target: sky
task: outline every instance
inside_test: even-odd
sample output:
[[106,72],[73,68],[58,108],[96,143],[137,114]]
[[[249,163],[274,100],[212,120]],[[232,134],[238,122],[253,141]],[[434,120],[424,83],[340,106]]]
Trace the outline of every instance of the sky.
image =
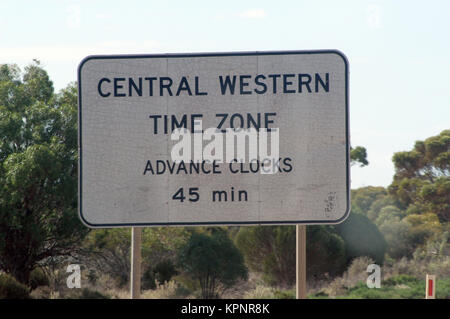
[[415,142],[438,134],[445,129],[450,129],[450,1],[378,1],[374,0],[310,1],[233,1],[170,1],[38,0],[1,0],[0,5],[0,63],[16,63],[22,68],[37,58],[49,74],[57,91],[76,80],[76,71],[81,59],[92,54],[133,54],[294,50],[338,49],[348,57],[350,68],[350,125],[351,145],[367,147],[369,166],[362,168],[353,166],[351,171],[352,189],[367,186],[388,186],[392,181],[394,170],[391,157],[395,152],[411,150]]

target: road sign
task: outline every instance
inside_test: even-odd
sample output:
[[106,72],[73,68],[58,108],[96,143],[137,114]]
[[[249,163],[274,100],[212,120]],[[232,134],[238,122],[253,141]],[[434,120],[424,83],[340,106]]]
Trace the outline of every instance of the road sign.
[[339,223],[346,218],[350,210],[349,199],[348,62],[342,52],[331,51],[301,51],[101,56],[90,56],[81,61],[78,72],[79,106],[79,214],[83,222],[89,227],[112,227],[159,225],[256,224],[306,224]]

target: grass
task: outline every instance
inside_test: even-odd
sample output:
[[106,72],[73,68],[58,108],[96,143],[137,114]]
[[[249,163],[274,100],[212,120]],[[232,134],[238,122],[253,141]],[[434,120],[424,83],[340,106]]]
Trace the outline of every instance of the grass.
[[[383,281],[380,288],[368,288],[366,284],[362,282],[359,282],[353,287],[346,289],[346,293],[335,296],[338,299],[420,299],[425,299],[425,281],[409,275],[398,275],[388,279],[388,280]],[[436,299],[450,299],[450,279],[448,278],[436,280]],[[309,298],[316,299],[330,298],[330,296],[322,291],[309,295]]]

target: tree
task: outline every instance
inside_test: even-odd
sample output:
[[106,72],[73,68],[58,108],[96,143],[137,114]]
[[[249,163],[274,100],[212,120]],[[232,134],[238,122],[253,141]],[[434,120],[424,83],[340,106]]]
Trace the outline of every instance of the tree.
[[22,283],[28,284],[30,272],[41,262],[53,256],[70,255],[88,231],[80,222],[77,213],[77,93],[76,86],[72,84],[58,94],[54,94],[52,84],[45,70],[41,68],[38,61],[26,67],[22,77],[19,67],[12,65],[0,65],[0,259],[0,269],[11,274]]
[[295,270],[295,265],[296,261],[295,256],[296,231],[294,226],[253,226],[251,227],[241,227],[236,237],[236,243],[238,248],[243,252],[246,262],[250,269],[263,274],[265,281],[272,285],[285,286],[290,286],[294,282],[296,277]]
[[82,248],[78,257],[81,262],[90,269],[100,272],[106,273],[116,280],[116,283],[121,287],[125,285],[129,282],[130,266],[130,258],[131,232],[130,228],[118,228],[116,229],[97,229],[90,232],[83,241]]
[[415,213],[436,213],[442,223],[450,221],[450,130],[444,130],[439,135],[431,137],[423,141],[417,141],[412,151],[400,152],[394,154],[393,159],[395,170],[394,181],[389,187],[389,193],[396,199],[398,207],[407,210],[408,214]]
[[[99,273],[106,273],[116,280],[117,284],[121,287],[126,285],[129,281],[130,269],[130,257],[131,235],[130,228],[118,228],[116,229],[96,229],[91,231],[85,238],[80,249],[80,253],[77,257],[85,265]],[[154,288],[154,279],[158,279],[160,282],[166,280],[170,277],[167,273],[173,263],[175,263],[176,255],[179,249],[187,240],[188,234],[184,227],[154,227],[143,229],[141,246],[144,287]]]
[[[263,278],[268,284],[283,287],[290,287],[296,282],[296,256],[295,252],[296,242],[296,235],[295,226],[254,226],[252,227],[241,227],[236,237],[236,243],[239,249],[243,252],[246,263],[252,270],[263,274]],[[345,245],[343,240],[335,231],[333,227],[329,226],[307,226],[307,271],[308,277],[321,278],[326,274],[333,275],[340,274],[345,268],[346,264]]]
[[411,227],[409,231],[409,239],[411,243],[415,246],[424,245],[429,240],[435,239],[441,235],[443,231],[443,228],[436,214],[430,213],[423,214],[411,214],[404,218],[405,221],[409,223]]
[[360,167],[363,167],[368,165],[369,163],[367,159],[367,152],[365,148],[360,146],[355,147],[357,148],[351,148],[350,152],[351,164],[352,166],[358,164],[359,162]]
[[346,249],[344,240],[336,232],[333,226],[307,226],[307,233],[306,257],[307,267],[307,278],[325,279],[329,276],[333,277],[342,274],[347,266]]
[[[387,195],[381,196],[378,198],[371,204],[370,209],[365,215],[372,221],[376,223],[378,225],[376,222],[379,216],[382,212],[385,207],[396,207],[395,204],[396,203],[394,199],[390,195],[386,194]],[[402,213],[404,213],[403,210]]]
[[384,220],[384,222],[378,226],[385,239],[387,243],[387,254],[391,257],[397,259],[404,257],[411,257],[414,251],[414,247],[410,241],[409,233],[411,226],[409,223],[397,216],[394,216],[389,219]]
[[405,213],[396,207],[397,206],[390,205],[383,207],[380,211],[375,223],[378,227],[385,223],[389,223],[389,222],[392,218],[396,218],[401,219],[404,217]]
[[179,266],[190,276],[200,284],[203,299],[217,298],[221,292],[235,284],[240,279],[247,279],[248,271],[244,264],[243,256],[230,239],[225,231],[219,228],[213,228],[210,233],[212,234],[193,232],[187,243],[180,249],[179,258]]
[[382,264],[384,260],[384,256],[387,246],[384,238],[378,229],[376,225],[365,216],[357,213],[352,213],[344,222],[335,226],[337,233],[345,242],[347,261],[349,262],[356,257],[365,256],[372,258],[377,264]]
[[351,207],[351,213],[358,213],[362,214],[367,215],[371,209],[373,204],[378,200],[385,197],[388,194],[385,188],[381,187],[367,186],[369,187],[364,187],[351,191],[351,200],[352,198]]

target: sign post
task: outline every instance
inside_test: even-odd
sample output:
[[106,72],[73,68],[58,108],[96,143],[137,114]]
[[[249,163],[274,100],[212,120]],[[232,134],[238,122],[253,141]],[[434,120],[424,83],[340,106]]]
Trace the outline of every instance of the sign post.
[[306,299],[307,294],[306,289],[306,225],[296,225],[296,241],[297,239],[296,248],[296,299]]
[[131,246],[131,266],[130,287],[130,299],[139,299],[141,290],[141,227],[131,227],[131,239],[132,237]]

